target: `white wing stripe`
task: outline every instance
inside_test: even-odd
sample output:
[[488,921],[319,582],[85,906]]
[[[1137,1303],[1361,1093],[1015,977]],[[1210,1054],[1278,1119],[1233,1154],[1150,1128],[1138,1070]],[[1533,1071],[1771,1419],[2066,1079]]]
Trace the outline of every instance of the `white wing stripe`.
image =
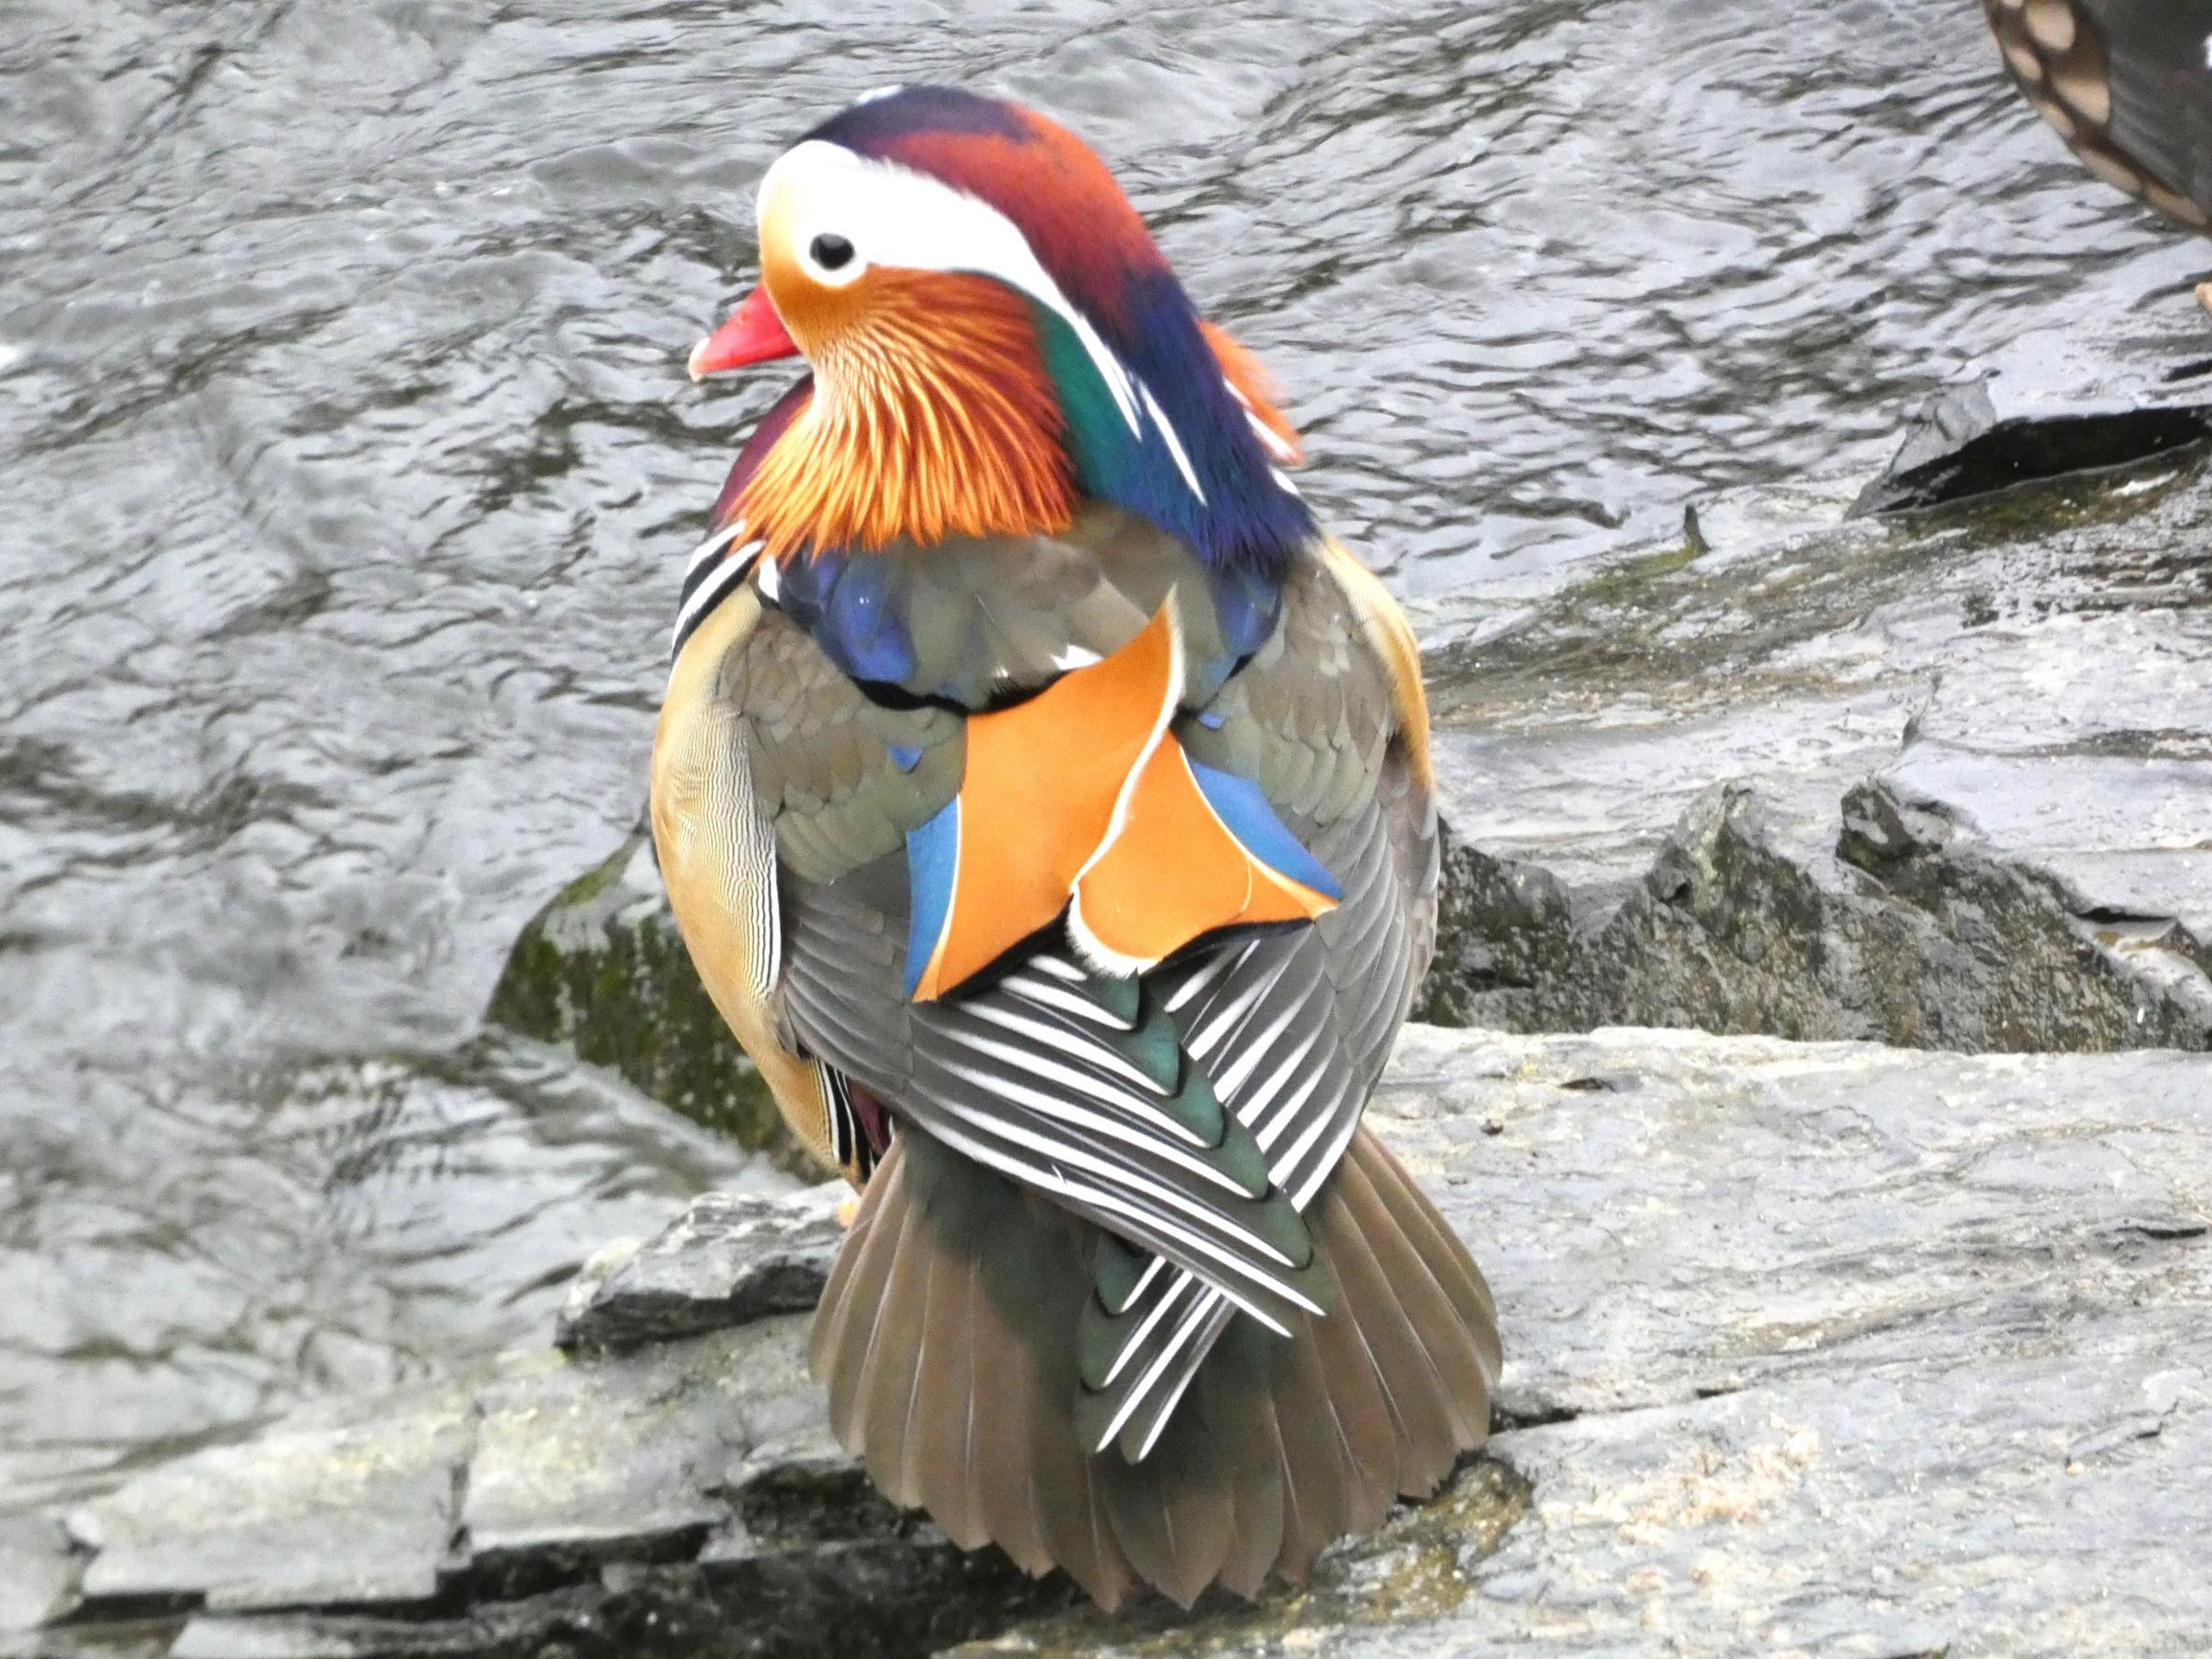
[[1205,1276],[1240,1308],[1279,1335],[1288,1336],[1287,1328],[1231,1281],[1239,1277],[1265,1287],[1293,1304],[1317,1315],[1323,1311],[1302,1293],[1257,1271],[1251,1264],[1223,1251],[1217,1243],[1136,1203],[1118,1191],[1075,1181],[1053,1161],[1033,1164],[1018,1158],[985,1137],[1005,1135],[1004,1122],[965,1108],[955,1108],[952,1117],[979,1126],[986,1135],[974,1135],[941,1119],[933,1131],[947,1145],[1015,1179],[1078,1206],[1124,1219],[1137,1230],[1171,1238],[1181,1253],[1215,1264],[1221,1277]]
[[[1225,1322],[1229,1312],[1217,1293],[1209,1293],[1176,1334],[1155,1372],[1188,1346],[1193,1336],[1215,1330]],[[1198,1364],[1185,1366],[1157,1410],[1152,1426],[1136,1454],[1140,1463],[1152,1450],[1198,1372]],[[1146,1392],[1158,1385],[1155,1377],[1147,1375]]]
[[[979,1001],[964,1006],[962,1012],[976,1020],[1026,1036],[1048,1047],[1064,1051],[1081,1043],[1077,1053],[1081,1062],[1094,1070],[1123,1079],[1157,1100],[1168,1098],[1169,1091],[1159,1087],[1152,1079],[1111,1048],[1085,1043],[1081,1034],[1060,1025],[1025,1014],[1019,1007],[988,1001]],[[1172,1120],[1161,1120],[1193,1146],[1207,1144]]]
[[[961,1046],[1018,1067],[1030,1076],[1070,1088],[1090,1101],[1120,1112],[1117,1120],[1101,1119],[1085,1110],[1078,1101],[1041,1096],[1053,1103],[1041,1109],[1047,1116],[1099,1124],[1120,1138],[1202,1173],[1241,1196],[1249,1196],[1242,1187],[1205,1162],[1189,1158],[1182,1147],[1206,1148],[1208,1145],[1150,1102],[1112,1087],[1107,1080],[1084,1072],[1081,1068],[1027,1049],[979,1036],[970,1036]],[[1135,1124],[1149,1125],[1171,1135],[1180,1145],[1164,1145]],[[984,1075],[955,1067],[961,1075],[979,1084],[986,1082]]]
[[[1161,1376],[1212,1313],[1216,1297],[1203,1293],[1122,1403],[1100,1436],[1095,1451],[1101,1451],[1111,1443],[1159,1384]],[[1147,1321],[1147,1328],[1180,1299],[1187,1279],[1171,1289]],[[1139,1343],[1134,1339],[1120,1357],[1124,1360],[1132,1355]]]
[[1218,1009],[1209,1006],[1195,1022],[1184,1047],[1194,1058],[1205,1063],[1265,998],[1288,970],[1291,953],[1284,953],[1265,976],[1248,986],[1238,987],[1232,1000]]
[[[1277,1181],[1288,1188],[1294,1173],[1306,1154],[1332,1126],[1330,1114],[1316,1114],[1299,1137],[1284,1153],[1284,1173]],[[1334,1159],[1324,1161],[1324,1170],[1333,1167]]]
[[[1235,1218],[1129,1165],[1090,1151],[1077,1140],[1053,1137],[1012,1120],[956,1101],[946,1101],[943,1108],[1052,1161],[1063,1162],[1186,1215],[1255,1253],[1295,1271],[1300,1265],[1266,1240],[1236,1224]],[[953,1067],[955,1074],[972,1083],[990,1082],[1001,1099],[1026,1106],[1032,1114],[1053,1124],[1075,1123],[1118,1139],[1132,1139],[1169,1159],[1171,1150],[1130,1135],[1127,1126],[1070,1106],[1064,1100],[1023,1088],[1007,1077],[988,1078]],[[1226,1178],[1208,1169],[1208,1177],[1226,1184]],[[1288,1285],[1283,1285],[1284,1294],[1296,1297]]]
[[[1297,1122],[1304,1106],[1325,1077],[1327,1068],[1318,1065],[1306,1073],[1293,1092],[1278,1099],[1273,1092],[1281,1078],[1281,1072],[1260,1095],[1250,1118],[1242,1116],[1264,1154],[1288,1127]],[[1283,1174],[1270,1162],[1270,1176],[1279,1184],[1283,1184]],[[1285,1071],[1301,1062],[1305,1050],[1286,1064]]]
[[724,548],[743,535],[747,527],[744,520],[737,518],[716,531],[702,542],[688,558],[684,575],[687,583],[700,572],[704,565]]
[[[1215,1080],[1218,1097],[1241,1096],[1245,1083],[1277,1040],[1299,1015],[1310,1013],[1302,998],[1299,1003],[1286,1006],[1259,1036],[1245,1042]],[[1316,1032],[1318,1027],[1309,1021],[1309,1033]]]
[[1170,1013],[1177,1012],[1198,995],[1209,990],[1224,975],[1248,959],[1256,946],[1248,943],[1240,950],[1219,950],[1198,971],[1174,988],[1166,999],[1165,1006]]
[[1150,1287],[1165,1268],[1166,1265],[1163,1258],[1154,1255],[1147,1264],[1129,1293],[1114,1312],[1118,1313],[1125,1311],[1141,1300]]
[[1026,970],[1006,974],[999,982],[999,987],[1038,1006],[1053,1008],[1075,1018],[1110,1029],[1124,1031],[1131,1029],[1092,1000],[1053,981],[1031,974]]
[[[1102,1384],[1109,1388],[1131,1360],[1150,1333],[1166,1314],[1198,1281],[1186,1275],[1181,1277],[1155,1304],[1123,1347]],[[1112,1438],[1111,1430],[1100,1442]],[[1117,1431],[1120,1425],[1118,1418],[1113,1430]]]
[[682,603],[671,637],[671,655],[677,652],[696,623],[749,573],[759,554],[757,543],[751,549],[729,557],[709,572]]

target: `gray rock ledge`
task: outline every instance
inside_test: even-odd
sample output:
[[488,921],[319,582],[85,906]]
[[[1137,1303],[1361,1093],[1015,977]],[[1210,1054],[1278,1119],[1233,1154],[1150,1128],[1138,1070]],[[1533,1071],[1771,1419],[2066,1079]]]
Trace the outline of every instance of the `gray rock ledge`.
[[1424,1018],[1531,1031],[1648,1024],[1987,1052],[2212,1048],[2212,477],[2200,441],[2125,468],[2050,481],[1924,512],[1815,526],[1741,502],[1708,514],[1703,543],[1646,551],[1529,606],[1427,616],[1440,784],[1456,842],[1444,893],[1446,930],[1424,994]]
[[601,1249],[572,1282],[558,1317],[555,1340],[559,1347],[616,1351],[748,1323],[777,1312],[809,1312],[818,1299],[845,1232],[837,1214],[852,1190],[839,1180],[785,1197],[709,1193],[696,1200],[677,1221],[651,1241],[621,1241]]
[[415,1659],[418,1656],[922,1654],[975,1639],[1018,1652],[1186,1653],[2162,1653],[2197,1651],[2212,1600],[2212,1061],[2179,1053],[1990,1057],[1641,1030],[1533,1038],[1412,1027],[1371,1115],[1471,1242],[1497,1289],[1510,1355],[1498,1436],[1437,1500],[1331,1553],[1309,1591],[1181,1615],[1157,1605],[1109,1619],[887,1507],[825,1432],[820,1394],[804,1373],[805,1314],[782,1312],[659,1341],[676,1286],[683,1329],[773,1305],[724,1294],[747,1276],[739,1240],[755,1239],[787,1288],[825,1227],[825,1192],[744,1211],[708,1200],[603,1279],[577,1318],[638,1342],[622,1352],[518,1353],[441,1386],[293,1418],[256,1440],[185,1457],[58,1516],[18,1517],[0,1528],[6,1655],[145,1654],[183,1659]]

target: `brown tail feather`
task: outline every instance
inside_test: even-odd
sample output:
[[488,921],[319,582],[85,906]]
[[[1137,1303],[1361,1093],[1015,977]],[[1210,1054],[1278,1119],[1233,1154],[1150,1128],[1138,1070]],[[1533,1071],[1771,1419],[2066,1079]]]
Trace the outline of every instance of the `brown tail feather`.
[[1237,1380],[1230,1367],[1215,1366],[1201,1370],[1194,1386],[1204,1422],[1218,1428],[1220,1462],[1231,1480],[1235,1506],[1234,1533],[1218,1574],[1220,1583],[1232,1592],[1249,1599],[1258,1596],[1282,1549],[1286,1521],[1277,1427],[1271,1390],[1236,1394]]
[[[870,1183],[853,1228],[827,1283],[813,1335],[813,1363],[829,1385],[830,1423],[841,1441],[853,1441],[865,1373],[864,1362],[882,1300],[884,1284],[893,1265],[905,1215],[900,1181],[883,1179],[887,1171],[880,1167]],[[832,1372],[822,1369],[822,1355],[832,1350],[847,1357]],[[873,1225],[888,1212],[887,1225]]]
[[1395,1496],[1428,1494],[1486,1431],[1498,1349],[1489,1294],[1465,1252],[1389,1154],[1362,1129],[1308,1218],[1339,1312],[1299,1324],[1288,1342],[1241,1315],[1231,1323],[1147,1458],[1132,1465],[1115,1449],[1087,1454],[1076,1432],[1077,1324],[1090,1288],[1088,1229],[921,1135],[903,1129],[876,1173],[817,1314],[812,1362],[830,1388],[832,1427],[893,1500],[924,1509],[963,1547],[990,1539],[1032,1573],[1061,1565],[1108,1608],[1144,1581],[1187,1606],[1212,1582],[1253,1596],[1270,1576],[1302,1583],[1319,1551],[1336,1537],[1379,1524]]
[[1347,1207],[1359,1215],[1361,1230],[1403,1310],[1421,1356],[1410,1364],[1428,1366],[1436,1394],[1450,1414],[1455,1440],[1478,1443],[1488,1430],[1488,1393],[1471,1400],[1453,1385],[1453,1378],[1483,1372],[1477,1339],[1461,1324],[1455,1310],[1387,1200],[1371,1181],[1365,1160],[1347,1158],[1333,1182]]
[[[915,1395],[919,1401],[973,1402],[973,1297],[978,1265],[941,1250],[931,1256],[924,1354],[916,1369]],[[977,1490],[967,1476],[979,1426],[971,1409],[920,1413],[905,1436],[901,1487],[910,1490],[921,1488],[924,1469],[938,1468],[959,1472],[959,1478],[944,1483],[936,1522],[956,1544],[971,1550],[989,1539]]]
[[1477,1268],[1431,1203],[1385,1146],[1369,1136],[1361,1163],[1393,1214],[1453,1301],[1463,1327],[1478,1341],[1488,1373],[1495,1377],[1501,1363],[1494,1300]]
[[1393,1427],[1395,1490],[1404,1490],[1420,1472],[1449,1465],[1458,1442],[1452,1413],[1441,1394],[1431,1387],[1392,1387],[1406,1376],[1426,1378],[1430,1373],[1423,1347],[1365,1230],[1342,1227],[1334,1230],[1327,1243],[1345,1291],[1345,1303],[1375,1374],[1385,1382],[1384,1403]]
[[[1148,1459],[1132,1465],[1116,1452],[1094,1454],[1117,1540],[1137,1575],[1187,1607],[1219,1573],[1231,1547],[1236,1518],[1235,1493],[1229,1471],[1221,1465],[1218,1445],[1210,1435],[1170,1433]],[[1060,1403],[1065,1415],[1073,1405],[1072,1395]]]

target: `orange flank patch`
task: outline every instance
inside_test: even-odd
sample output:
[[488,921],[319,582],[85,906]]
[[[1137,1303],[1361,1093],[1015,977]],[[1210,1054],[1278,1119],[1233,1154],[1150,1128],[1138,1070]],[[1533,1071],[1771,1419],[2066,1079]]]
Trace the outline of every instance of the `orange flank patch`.
[[1149,967],[1204,933],[1233,924],[1296,922],[1317,918],[1337,901],[1258,862],[1220,819],[1200,790],[1180,744],[1170,734],[1155,748],[1134,781],[1122,826],[1077,883],[1076,912],[1079,938],[1099,957],[1134,971]]
[[1180,649],[1170,607],[1164,606],[1129,644],[1102,662],[1070,672],[1027,702],[969,719],[953,893],[942,930],[912,994],[927,1001],[953,989],[1063,912],[1079,875],[1108,833],[1124,785],[1181,697]]

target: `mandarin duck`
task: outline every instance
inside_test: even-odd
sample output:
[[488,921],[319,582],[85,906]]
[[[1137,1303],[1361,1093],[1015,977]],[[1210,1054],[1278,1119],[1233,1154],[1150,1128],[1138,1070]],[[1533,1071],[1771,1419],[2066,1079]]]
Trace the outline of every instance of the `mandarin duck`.
[[2147,204],[2178,225],[2202,232],[2212,229],[2212,0],[1983,0],[2011,76],[2030,103],[2100,178]]
[[745,443],[685,576],[653,764],[652,825],[675,917],[705,983],[800,1139],[863,1191],[811,1335],[834,1430],[892,1500],[924,1510],[964,1548],[994,1543],[1032,1574],[1060,1566],[1107,1607],[1147,1583],[1187,1606],[1212,1583],[1251,1597],[1272,1577],[1298,1583],[1331,1539],[1378,1524],[1400,1495],[1427,1495],[1486,1433],[1499,1357],[1492,1299],[1465,1247],[1360,1117],[1431,951],[1439,845],[1418,651],[1382,585],[1318,525],[1288,473],[1300,451],[1253,358],[1201,317],[1103,163],[1066,130],[1021,107],[954,89],[912,87],[868,98],[811,131],[771,166],[758,192],[760,285],[691,356],[693,378],[798,355],[809,367]]

